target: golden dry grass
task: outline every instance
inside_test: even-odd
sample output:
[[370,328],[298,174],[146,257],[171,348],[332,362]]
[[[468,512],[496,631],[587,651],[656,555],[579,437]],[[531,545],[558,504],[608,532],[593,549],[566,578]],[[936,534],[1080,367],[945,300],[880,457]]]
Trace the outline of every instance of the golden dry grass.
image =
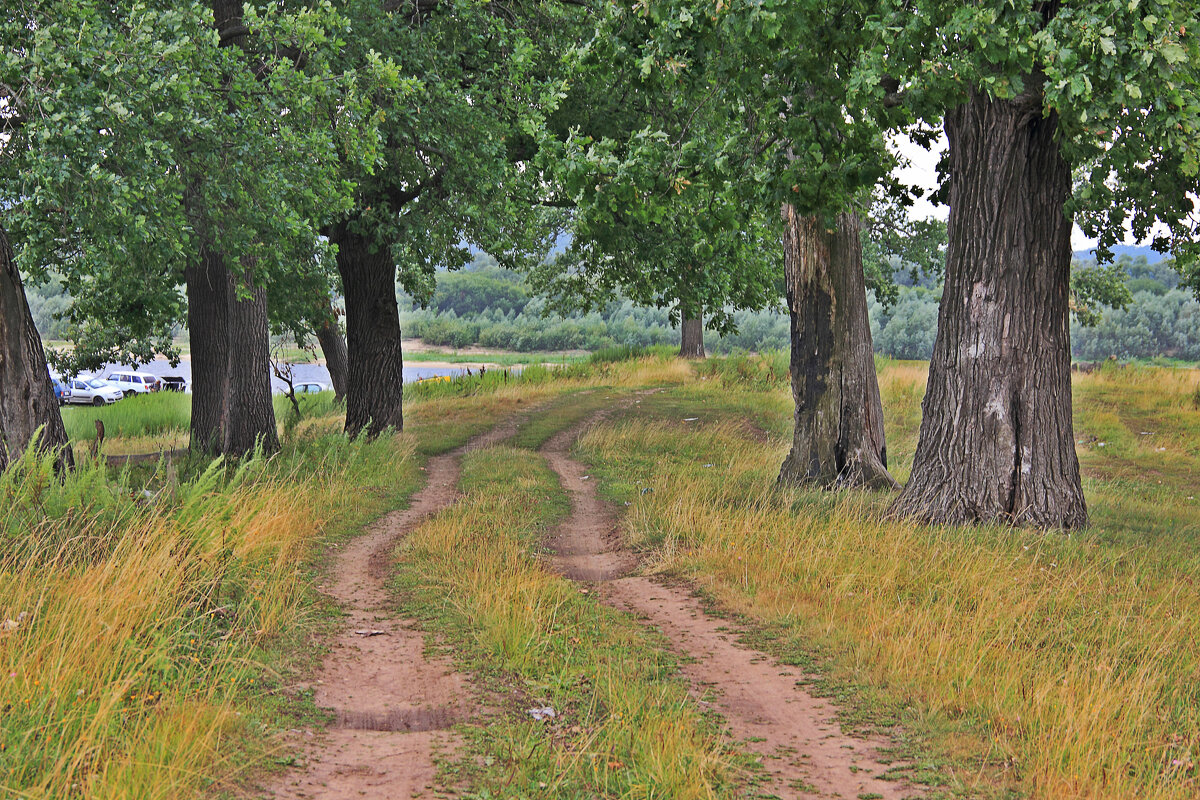
[[[655,491],[638,497],[625,520],[630,542],[648,550],[652,568],[685,574],[730,610],[746,614],[771,630],[814,644],[831,656],[834,673],[910,710],[906,721],[934,738],[934,747],[958,762],[951,780],[970,792],[994,793],[1008,786],[1041,798],[1191,798],[1200,793],[1200,549],[1195,538],[1200,505],[1188,499],[1186,479],[1193,481],[1200,410],[1191,406],[1198,374],[1138,370],[1076,378],[1079,433],[1106,423],[1096,408],[1114,402],[1113,413],[1127,421],[1153,419],[1159,441],[1083,453],[1097,529],[1077,537],[998,528],[948,529],[879,521],[884,498],[873,495],[824,496],[772,487],[786,445],[763,446],[730,421],[687,432],[668,422],[630,420],[590,432],[580,444],[585,457],[628,484],[632,473]],[[1171,549],[1145,546],[1123,534],[1127,511],[1110,506],[1150,483],[1140,458],[1159,458],[1175,484],[1156,491],[1157,512],[1184,527]],[[889,445],[911,456],[923,382],[923,364],[888,365],[880,379],[889,420]],[[1142,483],[1130,485],[1102,477],[1113,470]]]
[[[312,415],[292,431],[298,454],[176,486],[152,506],[129,494],[131,486],[87,466],[62,488],[37,471],[0,481],[0,625],[0,703],[0,795],[22,798],[160,798],[196,796],[223,786],[263,754],[263,742],[246,749],[261,686],[289,635],[311,630],[311,574],[300,568],[331,519],[358,520],[397,501],[395,484],[415,481],[416,455],[449,450],[506,416],[580,390],[666,386],[623,420],[591,431],[579,445],[609,492],[631,501],[625,533],[647,556],[647,569],[686,575],[724,607],[756,622],[780,653],[817,653],[839,686],[857,686],[860,703],[896,710],[956,791],[995,797],[1011,790],[1037,798],[1190,798],[1200,794],[1200,466],[1200,372],[1131,367],[1075,376],[1076,434],[1094,528],[1074,537],[997,528],[947,529],[879,521],[887,496],[821,494],[773,487],[786,446],[788,391],[758,374],[754,386],[696,378],[693,365],[672,359],[649,359],[565,368],[554,376],[473,394],[422,397],[407,406],[409,430],[377,445],[345,442],[336,408]],[[555,705],[569,714],[553,735],[515,715],[489,728],[499,777],[559,797],[714,797],[730,790],[739,764],[672,677],[670,659],[633,623],[596,605],[544,568],[536,554],[546,526],[565,510],[554,482],[534,454],[502,448],[468,458],[463,501],[410,536],[399,581],[416,609],[463,647],[460,655],[509,675],[522,703]],[[890,361],[880,374],[893,472],[904,481],[915,447],[926,366]],[[134,452],[157,441],[145,437],[111,444]]]
[[311,622],[310,576],[303,563],[327,523],[360,507],[381,505],[350,492],[351,486],[367,487],[364,472],[411,482],[412,446],[390,441],[368,446],[344,443],[306,461],[249,462],[232,478],[216,467],[195,481],[165,488],[152,507],[123,497],[129,489],[105,483],[121,513],[102,513],[80,506],[65,516],[40,515],[26,500],[71,489],[72,482],[90,480],[100,468],[86,463],[61,491],[48,484],[32,492],[47,464],[31,465],[26,474],[6,473],[3,486],[13,501],[0,516],[0,531],[26,539],[0,541],[0,658],[0,796],[18,798],[192,798],[234,776],[270,743],[246,738],[264,676],[269,677],[267,651]]
[[[314,626],[311,573],[304,567],[331,521],[342,535],[354,522],[399,503],[417,477],[417,454],[449,450],[506,416],[563,393],[615,381],[682,381],[688,370],[663,358],[563,371],[547,379],[514,382],[468,396],[419,396],[407,407],[411,430],[373,443],[349,442],[339,435],[343,413],[325,398],[307,398],[305,418],[286,432],[292,442],[281,457],[244,464],[234,476],[216,468],[193,480],[178,481],[172,468],[148,466],[122,475],[109,474],[80,447],[81,469],[59,485],[43,460],[0,475],[0,786],[0,797],[176,798],[212,791],[260,761],[269,742],[248,740],[249,724],[263,724],[258,689],[276,664],[302,648]],[[184,445],[177,428],[162,427],[163,407],[177,413],[177,396],[101,410],[122,413],[119,436],[112,418],[105,453],[138,453]],[[79,421],[80,436],[92,430],[90,418]],[[143,497],[143,480],[155,490]]]

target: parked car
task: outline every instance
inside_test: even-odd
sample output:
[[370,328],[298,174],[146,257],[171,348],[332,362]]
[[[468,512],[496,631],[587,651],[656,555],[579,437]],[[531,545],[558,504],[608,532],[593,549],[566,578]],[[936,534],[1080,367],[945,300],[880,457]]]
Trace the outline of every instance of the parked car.
[[105,379],[122,390],[123,394],[127,397],[137,394],[142,394],[159,391],[160,387],[159,379],[151,373],[116,371],[108,374]]
[[103,380],[95,378],[86,379],[82,378],[77,378],[69,382],[69,394],[66,401],[73,404],[89,404],[97,406],[101,406],[114,403],[126,396],[123,391],[115,385]]
[[294,390],[296,394],[317,393],[327,391],[329,387],[322,383],[316,382],[299,383],[294,385]]
[[162,390],[166,391],[183,392],[188,391],[188,383],[186,379],[181,376],[163,376],[160,380]]

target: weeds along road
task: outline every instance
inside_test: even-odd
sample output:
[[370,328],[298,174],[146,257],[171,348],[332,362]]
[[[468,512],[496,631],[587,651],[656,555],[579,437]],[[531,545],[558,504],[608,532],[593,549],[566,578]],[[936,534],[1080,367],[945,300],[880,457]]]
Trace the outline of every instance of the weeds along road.
[[[427,481],[407,509],[385,516],[341,550],[325,588],[348,612],[313,685],[316,703],[333,711],[334,723],[305,744],[304,765],[281,776],[268,791],[276,799],[450,797],[472,782],[469,769],[445,767],[463,759],[461,730],[478,733],[490,728],[497,714],[528,713],[505,705],[495,686],[475,685],[448,657],[427,652],[422,626],[440,634],[436,627],[395,612],[387,577],[396,544],[440,513],[462,512],[464,522],[483,518],[470,509],[472,490],[459,490],[465,454],[541,462],[549,490],[567,505],[546,541],[553,570],[583,586],[574,592],[591,609],[583,613],[604,614],[599,599],[655,647],[670,651],[654,656],[674,665],[666,681],[685,685],[679,701],[691,706],[683,718],[699,729],[706,712],[716,711],[723,720],[717,731],[697,733],[698,750],[677,752],[678,764],[666,766],[655,789],[664,796],[689,796],[698,788],[723,787],[722,796],[740,796],[744,790],[781,798],[848,797],[906,798],[917,794],[911,787],[880,778],[896,764],[885,764],[876,750],[887,742],[852,738],[841,732],[833,705],[810,695],[797,685],[803,675],[740,643],[727,621],[708,615],[692,592],[635,575],[638,559],[619,541],[617,510],[600,499],[584,467],[570,457],[570,447],[583,431],[636,400],[629,393],[619,400],[594,391],[546,404],[509,418],[450,453],[432,457],[425,466]],[[535,782],[542,796],[552,797],[582,757],[575,752],[574,763],[551,762],[544,779]],[[698,768],[696,755],[707,747],[721,759],[743,759],[732,781],[718,768]],[[490,453],[478,452],[514,440],[525,440],[525,455],[504,447]],[[616,756],[607,756],[608,771],[626,767]],[[558,580],[536,565],[542,582]],[[651,729],[655,719],[635,723]],[[491,756],[466,756],[487,763]],[[601,751],[594,733],[588,742]],[[566,730],[582,732],[577,723]]]

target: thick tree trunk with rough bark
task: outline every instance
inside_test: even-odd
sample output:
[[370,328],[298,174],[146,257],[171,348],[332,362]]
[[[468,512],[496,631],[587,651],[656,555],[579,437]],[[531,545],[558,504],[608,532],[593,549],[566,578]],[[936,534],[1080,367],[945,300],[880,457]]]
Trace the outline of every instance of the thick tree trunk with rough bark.
[[335,402],[341,402],[345,399],[348,365],[347,344],[337,325],[336,317],[331,306],[328,315],[315,331],[318,342],[322,350],[335,394]]
[[229,417],[229,297],[231,286],[224,260],[204,248],[197,263],[185,269],[192,376],[190,443],[192,449],[215,455],[223,452]]
[[[193,370],[192,391],[191,448],[211,454],[243,456],[260,447],[269,453],[280,449],[271,393],[269,365],[269,338],[265,288],[253,286],[253,269],[234,254],[220,253],[215,236],[202,236],[198,262],[184,271],[188,298],[188,318]],[[239,0],[212,0],[214,25],[223,46],[242,47],[249,32],[242,23],[243,5]],[[238,297],[241,285],[249,297]],[[228,113],[237,113],[231,104]]]
[[[218,254],[206,247],[202,251],[199,263],[185,271],[188,299],[188,318],[192,359],[192,397],[191,448],[211,454],[246,455],[259,446],[269,453],[278,450],[279,444],[269,376],[269,343],[265,289],[252,288],[248,299],[238,298],[238,279]],[[249,272],[242,276],[249,282]]]
[[703,340],[703,334],[704,330],[702,313],[697,313],[694,318],[684,317],[681,322],[681,341],[680,356],[684,358],[693,358],[702,359],[706,357]]
[[779,482],[835,488],[846,487],[897,488],[888,471],[882,412],[867,311],[859,219],[855,214],[839,214],[831,231],[820,218],[798,216],[792,206],[784,205],[784,266],[791,325],[791,376],[795,405],[793,446],[781,468]]
[[1048,528],[1080,528],[1088,520],[1073,437],[1068,314],[1071,222],[1063,211],[1071,189],[1071,170],[1055,145],[1056,116],[1043,117],[1039,92],[1015,100],[993,101],[977,94],[945,117],[951,163],[949,235],[945,284],[917,451],[910,481],[891,509],[893,514],[938,523],[1000,522]]
[[331,241],[338,246],[337,263],[345,294],[348,362],[346,393],[347,409],[345,428],[347,434],[355,436],[365,431],[370,436],[375,436],[389,428],[400,430],[403,426],[403,363],[401,334],[395,287],[395,266],[388,247],[339,225],[332,232]]
[[56,452],[56,467],[61,471],[74,466],[73,457],[53,389],[41,340],[33,321],[10,243],[4,228],[0,226],[0,471],[6,469],[29,445],[36,436],[38,449]]
[[244,299],[238,296],[237,279],[229,271],[230,289],[229,334],[230,339],[229,380],[229,423],[226,431],[224,453],[229,454],[248,454],[257,446],[270,453],[280,449],[270,381],[270,346],[265,288],[253,286],[251,269],[243,274],[243,285],[250,296]]

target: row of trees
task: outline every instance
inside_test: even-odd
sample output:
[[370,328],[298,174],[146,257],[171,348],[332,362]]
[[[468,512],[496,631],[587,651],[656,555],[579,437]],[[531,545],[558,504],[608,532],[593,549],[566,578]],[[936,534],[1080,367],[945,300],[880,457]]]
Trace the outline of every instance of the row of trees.
[[[543,298],[531,294],[519,274],[499,270],[471,271],[440,274],[437,289],[428,309],[415,308],[409,298],[401,297],[401,324],[407,334],[431,344],[452,347],[482,346],[521,351],[580,349],[593,350],[615,346],[680,346],[679,326],[672,326],[668,309],[642,307],[620,296],[590,312],[553,313]],[[1073,358],[1084,361],[1168,358],[1200,362],[1200,303],[1193,294],[1178,287],[1179,275],[1164,264],[1160,270],[1169,276],[1166,281],[1144,275],[1147,270],[1128,270],[1139,277],[1117,278],[1114,288],[1129,292],[1125,299],[1120,291],[1110,293],[1105,303],[1085,308],[1079,305],[1081,293],[1073,291],[1071,338]],[[910,287],[906,272],[896,276],[896,297],[880,301],[874,292],[868,292],[868,312],[874,353],[901,359],[929,360],[933,353],[942,288],[935,276]],[[735,331],[703,340],[706,350],[717,353],[788,349],[791,337],[781,297],[779,308],[733,311]]]
[[[21,277],[38,285],[55,269],[74,299],[68,311],[76,348],[57,357],[70,370],[173,353],[169,331],[184,322],[190,331],[193,374],[192,447],[216,454],[278,447],[268,384],[268,331],[317,334],[332,364],[344,350],[349,434],[402,425],[400,340],[394,288],[397,272],[410,291],[428,291],[434,265],[464,263],[471,241],[514,255],[538,250],[540,219],[527,214],[534,177],[519,170],[521,140],[536,122],[549,71],[565,47],[540,44],[564,36],[562,7],[555,4],[395,3],[382,0],[309,3],[248,3],[226,0],[124,4],[31,0],[6,9],[0,24],[0,335],[0,467],[35,438],[69,467],[70,453],[46,383],[46,358],[30,320]],[[344,295],[348,348],[339,340],[330,301],[333,293]]]
[[[889,184],[887,138],[898,131],[927,143],[941,126],[948,140],[939,199],[950,207],[943,291],[912,477],[892,506],[895,516],[950,522],[1000,521],[1071,529],[1087,520],[1071,424],[1069,317],[1072,301],[1070,238],[1073,220],[1098,242],[1101,257],[1131,229],[1141,239],[1159,224],[1158,249],[1169,249],[1196,284],[1193,207],[1200,156],[1200,50],[1196,39],[1197,11],[1193,3],[1114,0],[968,3],[903,0],[840,3],[668,1],[609,9],[606,32],[584,64],[600,75],[622,64],[640,67],[641,85],[670,105],[657,132],[642,130],[622,141],[579,142],[574,155],[592,166],[578,194],[599,208],[645,208],[640,218],[652,222],[661,212],[644,198],[670,195],[669,189],[717,186],[762,209],[782,208],[784,269],[792,325],[792,374],[796,409],[793,447],[780,478],[829,486],[889,485],[878,389],[871,368],[861,251],[862,215],[873,192],[904,198],[905,188]],[[1105,285],[1102,275],[1076,293],[1076,300]]]
[[[865,290],[889,291],[876,254],[862,252],[868,218],[896,230],[913,193],[889,178],[896,159],[886,142],[897,131],[926,144],[941,127],[949,141],[939,198],[950,206],[942,298],[916,461],[892,513],[934,521],[1004,521],[1055,527],[1081,526],[1087,519],[1071,431],[1069,364],[1071,220],[1106,247],[1157,224],[1185,270],[1198,249],[1190,217],[1200,161],[1200,52],[1195,4],[1181,0],[866,1],[660,0],[632,5],[601,0],[342,0],[317,4],[212,2],[117,4],[88,0],[26,0],[0,21],[0,177],[0,460],[34,439],[70,460],[17,267],[36,282],[54,266],[74,298],[75,366],[104,359],[139,360],[170,350],[169,330],[186,316],[193,352],[192,446],[224,454],[277,445],[267,380],[269,330],[331,331],[330,293],[345,296],[348,434],[402,427],[402,358],[395,280],[417,298],[430,295],[435,265],[461,266],[477,244],[508,266],[528,269],[536,286],[575,306],[603,303],[618,290],[639,303],[664,306],[685,331],[731,329],[733,309],[762,307],[778,296],[780,266],[790,314],[796,434],[780,479],[830,486],[890,486]],[[565,228],[572,244],[555,260],[542,257]]]
[[[490,257],[480,253],[469,268],[459,272],[441,272],[426,308],[405,294],[399,297],[401,327],[407,334],[431,344],[458,348],[476,345],[525,352],[575,349],[594,350],[617,346],[679,346],[681,337],[668,309],[639,306],[619,295],[595,311],[552,311],[544,299],[534,294],[521,274],[498,268]],[[1071,331],[1072,357],[1083,361],[1168,358],[1200,362],[1200,302],[1191,293],[1179,288],[1180,276],[1167,262],[1147,263],[1145,258],[1122,257],[1116,264],[1117,286],[1128,291],[1128,298],[1108,297],[1109,310],[1079,307],[1076,291]],[[927,360],[932,356],[941,291],[934,262],[912,285],[911,266],[894,271],[895,297],[869,291],[867,304],[875,353],[902,359]],[[708,351],[719,353],[788,349],[790,337],[782,296],[778,306],[759,310],[740,309],[733,312],[734,331],[701,341]],[[74,334],[62,316],[69,311],[70,301],[58,280],[52,278],[46,285],[25,288],[33,320],[43,338],[66,340]],[[339,400],[344,393],[345,342],[333,319],[316,330]],[[1076,261],[1073,274],[1096,268],[1094,264]]]

